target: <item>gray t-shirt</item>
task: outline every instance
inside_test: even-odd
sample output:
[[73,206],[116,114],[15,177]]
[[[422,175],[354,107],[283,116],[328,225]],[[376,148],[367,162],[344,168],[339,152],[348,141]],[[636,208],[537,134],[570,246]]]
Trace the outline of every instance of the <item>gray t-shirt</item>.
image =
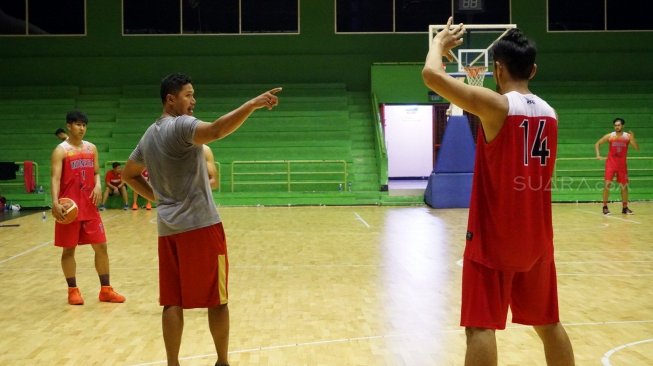
[[149,127],[128,159],[146,166],[151,186],[158,201],[157,207],[158,217],[158,230],[159,236],[166,236],[209,226],[221,222],[212,195],[202,145],[196,145],[192,143],[195,130],[200,121],[192,116],[183,115],[178,117],[162,117]]

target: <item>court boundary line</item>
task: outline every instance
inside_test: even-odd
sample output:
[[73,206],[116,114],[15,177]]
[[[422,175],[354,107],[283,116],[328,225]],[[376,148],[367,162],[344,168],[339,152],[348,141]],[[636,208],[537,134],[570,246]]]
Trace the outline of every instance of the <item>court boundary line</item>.
[[[370,340],[390,338],[424,336],[432,336],[436,334],[449,333],[462,333],[466,330],[462,327],[455,329],[446,329],[436,332],[409,333],[389,334],[368,336],[350,337],[293,343],[269,346],[261,346],[241,349],[227,352],[231,355],[235,354],[250,353],[263,351],[284,349],[296,347],[302,347],[325,344],[342,343],[346,343],[354,341]],[[581,322],[579,323],[564,323],[564,327],[607,325],[630,324],[653,323],[653,320],[630,320],[628,321]],[[216,352],[211,353],[185,356],[178,359],[181,360],[189,360],[206,358],[211,357],[217,357]],[[165,364],[167,360],[159,360],[128,365],[133,366],[145,366],[161,364]],[[531,326],[516,324],[506,326],[506,329],[531,329]],[[606,366],[612,365],[602,365]]]
[[3,264],[17,258],[29,253],[49,244],[53,244],[53,240],[51,240],[37,245],[31,248],[19,253],[9,257],[2,260],[0,260],[0,264]]
[[625,219],[620,217],[609,215],[605,215],[601,213],[584,210],[580,209],[576,209],[577,211],[589,214],[602,216],[606,218],[624,221],[625,222],[629,222],[637,224],[641,224],[642,223],[634,220]]
[[354,212],[355,217],[356,215],[356,220],[357,220],[363,223],[368,229],[372,227],[356,212]]
[[606,352],[601,359],[601,362],[603,366],[612,366],[612,363],[610,361],[610,357],[616,353],[624,349],[634,346],[646,343],[653,342],[653,338],[648,338],[650,339],[646,339],[638,341],[627,343],[614,348]]
[[[2,260],[0,260],[0,265],[1,265],[15,259],[27,254],[47,245],[52,244],[53,244],[54,240],[50,240],[46,242],[44,242],[35,246],[24,251],[6,258]],[[115,214],[110,216],[105,220],[103,217],[102,220],[103,222],[108,221],[114,218],[120,216],[117,214]]]

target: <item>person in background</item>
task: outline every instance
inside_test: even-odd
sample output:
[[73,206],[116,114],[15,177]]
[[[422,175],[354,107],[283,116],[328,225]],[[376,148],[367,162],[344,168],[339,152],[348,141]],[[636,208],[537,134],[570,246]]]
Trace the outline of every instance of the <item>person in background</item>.
[[105,183],[106,187],[103,195],[102,202],[99,208],[102,211],[104,211],[106,207],[106,202],[110,195],[116,195],[120,194],[123,201],[123,210],[128,210],[128,197],[126,184],[122,180],[121,174],[122,170],[121,164],[118,162],[114,162],[112,165],[112,169],[108,171],[105,175]]
[[[616,175],[616,180],[619,184],[621,192],[622,204],[622,214],[630,215],[634,213],[628,208],[628,185],[629,181],[628,176],[627,159],[628,147],[631,146],[639,151],[639,146],[636,141],[633,131],[626,132],[622,131],[626,121],[622,118],[615,118],[613,121],[614,131],[603,136],[595,144],[596,158],[600,160],[606,160],[604,177],[603,202],[603,206],[602,211],[604,215],[610,214],[608,206],[609,191],[611,187],[612,181]],[[609,143],[609,149],[607,159],[600,155],[600,144]]]
[[[132,210],[139,210],[138,201],[139,194],[135,191],[133,191],[133,199]],[[148,174],[147,169],[144,169],[141,173],[142,177],[147,181],[149,181],[149,177]],[[145,206],[146,211],[147,210],[151,210],[152,208],[151,202],[148,199]]]
[[64,206],[59,203],[59,198],[66,197],[72,199],[78,207],[78,215],[74,221],[68,224],[55,223],[54,245],[62,248],[61,265],[68,287],[68,304],[73,305],[83,305],[84,301],[76,282],[76,268],[75,251],[78,245],[90,244],[95,253],[95,266],[100,282],[99,302],[121,303],[125,301],[125,297],[116,292],[111,285],[109,259],[104,228],[101,217],[95,207],[101,196],[101,188],[97,149],[95,145],[83,139],[87,129],[88,117],[81,111],[70,111],[66,117],[66,126],[68,130],[69,138],[58,145],[51,154],[51,179],[52,215],[58,221],[63,220],[66,213]]
[[62,128],[57,128],[54,133],[55,136],[61,141],[65,141],[68,137],[65,130]]

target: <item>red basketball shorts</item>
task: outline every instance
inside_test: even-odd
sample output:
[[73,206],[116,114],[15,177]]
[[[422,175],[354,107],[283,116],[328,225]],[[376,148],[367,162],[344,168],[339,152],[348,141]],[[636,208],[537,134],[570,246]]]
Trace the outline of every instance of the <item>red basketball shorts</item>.
[[180,306],[184,308],[208,308],[228,303],[228,263],[226,241],[222,223],[214,225],[177,234],[166,236],[160,236],[158,240],[160,300],[161,306]]
[[616,174],[616,181],[623,185],[628,184],[629,180],[628,181],[627,166],[618,166],[615,164],[611,164],[607,163],[605,171],[605,178],[604,176],[605,181],[612,181]]
[[106,243],[106,237],[102,221],[98,214],[98,216],[90,220],[80,221],[74,221],[69,224],[60,224],[55,221],[55,236],[54,245],[57,246],[67,248],[72,248],[81,244],[101,244]]
[[494,270],[472,261],[465,259],[463,266],[461,321],[461,326],[491,329],[505,329],[508,309],[512,311],[512,322],[527,325],[545,325],[559,322],[556,273],[554,260],[537,262],[529,272],[510,272]]

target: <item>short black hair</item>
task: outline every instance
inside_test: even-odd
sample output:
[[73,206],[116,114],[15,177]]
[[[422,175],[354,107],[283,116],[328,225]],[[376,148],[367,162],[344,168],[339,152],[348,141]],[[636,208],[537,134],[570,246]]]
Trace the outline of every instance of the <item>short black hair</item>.
[[88,124],[88,118],[86,114],[85,113],[78,110],[74,110],[67,113],[66,118],[66,123],[72,123],[78,121]]
[[121,165],[122,164],[118,162],[114,162],[113,164],[112,162],[112,168],[115,168]]
[[187,84],[192,83],[191,77],[185,74],[181,73],[174,73],[168,75],[162,79],[160,89],[160,95],[162,104],[165,104],[165,101],[168,94],[172,94],[174,95],[180,92],[183,87]]
[[492,46],[491,53],[494,60],[500,62],[505,66],[512,77],[521,80],[528,80],[533,70],[537,51],[535,44],[524,35],[522,31],[517,28],[511,29]]
[[66,133],[66,131],[62,128],[57,128],[54,133],[54,135],[59,135],[61,133]]
[[613,125],[618,121],[620,121],[622,125],[625,125],[625,120],[623,118],[619,117],[615,118],[613,121]]

